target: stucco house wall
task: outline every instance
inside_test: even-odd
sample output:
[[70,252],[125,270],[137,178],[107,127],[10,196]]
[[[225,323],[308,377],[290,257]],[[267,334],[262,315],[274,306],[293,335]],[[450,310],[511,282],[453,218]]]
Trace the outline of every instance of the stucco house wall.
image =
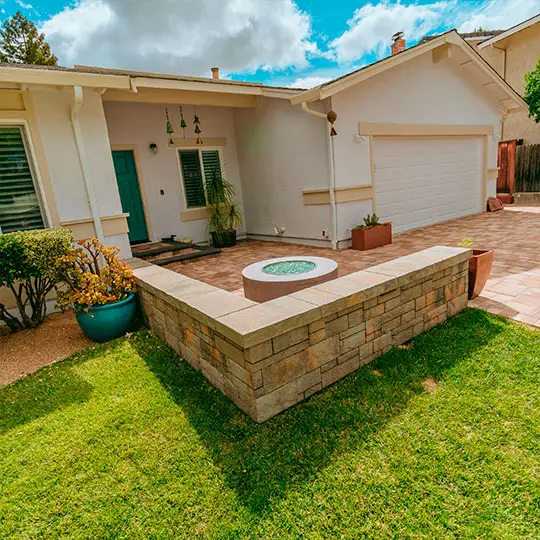
[[[43,148],[43,158],[35,161],[33,165],[38,174],[39,188],[45,189],[44,182],[49,180],[53,195],[44,202],[47,226],[62,225],[73,229],[76,239],[81,231],[93,230],[92,218],[70,116],[73,102],[73,88],[59,88],[54,87],[32,86],[25,97],[26,110],[21,112],[21,117],[27,116],[27,122],[33,128],[25,131],[34,149]],[[84,89],[84,103],[80,111],[80,123],[90,171],[94,183],[99,212],[102,219],[122,215],[122,211],[110,149],[102,103],[100,94],[90,89]],[[127,233],[105,235],[105,242],[121,247],[121,256],[126,257],[132,256]],[[15,306],[12,296],[6,289],[0,289],[0,301],[9,307]],[[29,155],[28,159],[32,160],[37,157]],[[0,112],[0,125],[3,117]]]
[[[55,201],[61,224],[68,226],[74,221],[88,220],[92,218],[70,117],[73,100],[73,92],[72,88],[54,89],[40,88],[32,91],[35,114],[49,169]],[[121,215],[122,211],[107,134],[107,128],[100,94],[89,89],[84,89],[84,103],[80,112],[80,119],[82,134],[91,176],[94,183],[98,207],[101,218]],[[105,236],[106,242],[121,247],[123,257],[128,257],[131,253],[127,233]]]
[[[433,64],[431,54],[425,54],[357,85],[344,90],[332,97],[332,107],[338,114],[336,125],[339,134],[335,138],[336,187],[371,184],[369,144],[367,139],[363,142],[355,142],[354,135],[358,132],[358,121],[389,123],[419,124],[486,125],[493,125],[497,135],[499,128],[499,112],[494,101],[485,97],[483,91],[456,73],[449,63],[443,62]],[[360,201],[338,205],[339,240],[350,236],[348,229],[361,222],[361,218],[372,210],[370,201]],[[497,168],[497,136],[489,137],[488,152],[488,168]],[[497,180],[489,180],[487,190],[488,196],[495,195]]]
[[[506,51],[506,79],[520,94],[524,94],[524,74],[534,69],[540,55],[540,24],[536,24],[516,34],[509,39]],[[510,114],[504,122],[503,133],[504,139],[512,139],[523,138],[525,144],[531,144],[540,143],[540,125],[535,123],[528,115],[528,111],[521,111],[514,114]]]
[[[243,186],[246,217],[250,236],[259,236],[264,239],[283,239],[293,241],[301,239],[315,244],[328,245],[330,240],[322,235],[323,228],[330,234],[331,224],[330,205],[304,205],[302,190],[328,189],[327,122],[302,111],[301,106],[294,107],[286,100],[260,98],[256,109],[238,109],[234,112],[240,168]],[[285,229],[283,235],[275,235],[275,227]]]
[[[501,42],[484,48],[477,48],[477,50],[517,92],[523,95],[525,86],[524,75],[534,69],[540,55],[540,22],[512,35]],[[503,140],[524,139],[524,144],[533,144],[540,143],[540,125],[535,123],[528,115],[528,111],[519,111],[508,115],[504,122],[502,136]]]
[[[105,102],[104,106],[111,148],[133,147],[136,153],[139,179],[142,189],[143,200],[149,220],[148,227],[151,240],[157,240],[175,234],[178,238],[187,237],[192,238],[194,242],[204,242],[208,240],[207,219],[199,219],[191,221],[182,221],[182,213],[187,210],[177,148],[169,148],[166,127],[165,107],[169,108],[169,116],[175,130],[174,137],[181,138],[180,119],[178,104],[169,105],[121,102]],[[232,108],[214,107],[197,107],[197,112],[201,122],[202,138],[217,137],[226,138],[226,145],[220,148],[224,177],[235,186],[237,201],[244,211],[242,184],[240,178]],[[193,138],[193,106],[184,106],[184,117],[187,123],[186,138]],[[150,143],[158,144],[158,154],[152,153],[149,148]]]

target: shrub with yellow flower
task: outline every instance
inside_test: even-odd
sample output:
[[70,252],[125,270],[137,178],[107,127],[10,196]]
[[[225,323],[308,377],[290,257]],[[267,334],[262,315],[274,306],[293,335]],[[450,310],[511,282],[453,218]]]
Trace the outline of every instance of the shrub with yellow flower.
[[136,290],[136,285],[132,270],[126,263],[118,258],[119,248],[105,245],[96,238],[86,240],[77,241],[78,246],[67,255],[59,258],[57,263],[63,280],[66,284],[66,289],[58,291],[57,303],[62,310],[71,309],[78,311],[86,311],[89,307],[106,305],[115,303],[125,299]]

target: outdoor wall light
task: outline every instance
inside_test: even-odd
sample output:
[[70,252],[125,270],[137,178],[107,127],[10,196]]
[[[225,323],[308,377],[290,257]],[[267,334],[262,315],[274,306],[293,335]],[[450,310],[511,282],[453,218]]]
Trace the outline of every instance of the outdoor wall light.
[[366,141],[367,139],[367,137],[359,134],[355,134],[353,138],[356,143],[361,143]]
[[158,148],[157,144],[153,143],[152,142],[149,146],[150,151],[155,154],[159,153],[158,152]]

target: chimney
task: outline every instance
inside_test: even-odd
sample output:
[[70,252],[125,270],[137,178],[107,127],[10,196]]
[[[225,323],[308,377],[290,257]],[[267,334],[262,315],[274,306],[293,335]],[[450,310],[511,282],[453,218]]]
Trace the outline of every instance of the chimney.
[[215,79],[219,79],[219,67],[212,67],[211,70],[212,74],[212,78]]
[[392,41],[391,48],[392,55],[398,54],[406,49],[406,41],[404,38],[404,33],[401,31],[395,33],[392,37]]

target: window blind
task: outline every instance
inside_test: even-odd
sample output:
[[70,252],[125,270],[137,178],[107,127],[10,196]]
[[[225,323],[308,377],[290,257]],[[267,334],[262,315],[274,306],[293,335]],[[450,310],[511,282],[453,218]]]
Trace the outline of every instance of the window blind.
[[21,131],[19,127],[0,127],[0,232],[5,233],[29,229],[38,229],[44,227],[40,206],[26,153]]
[[[211,151],[202,151],[202,157],[204,172],[205,179],[207,182],[212,179],[214,175],[221,177],[221,168],[219,156],[219,153],[216,149]],[[209,200],[209,204],[214,202]]]
[[192,150],[188,151],[180,151],[180,159],[187,205],[188,208],[193,207],[201,207],[206,206],[206,201],[198,150]]

